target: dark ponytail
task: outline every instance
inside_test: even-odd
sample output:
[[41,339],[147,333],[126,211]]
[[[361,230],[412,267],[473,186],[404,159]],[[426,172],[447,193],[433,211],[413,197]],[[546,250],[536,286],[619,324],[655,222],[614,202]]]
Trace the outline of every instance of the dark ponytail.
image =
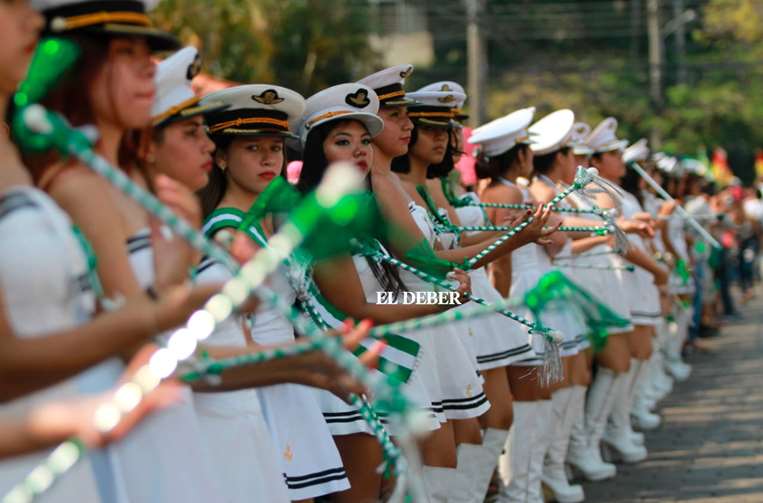
[[487,178],[494,182],[505,176],[514,163],[518,161],[520,153],[531,147],[525,144],[517,144],[506,152],[492,157],[483,154],[477,155],[475,169],[478,178]]

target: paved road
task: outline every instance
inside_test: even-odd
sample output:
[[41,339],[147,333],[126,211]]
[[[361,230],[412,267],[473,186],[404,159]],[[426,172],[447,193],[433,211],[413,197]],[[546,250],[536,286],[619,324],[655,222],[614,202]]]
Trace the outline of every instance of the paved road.
[[658,430],[647,434],[646,444],[650,457],[640,465],[618,466],[618,476],[610,481],[584,484],[587,502],[623,502],[763,503],[763,300],[756,300],[744,310],[745,320],[724,328],[723,335],[706,341],[712,352],[693,355],[688,361],[693,365],[693,372],[688,382],[678,384],[671,395],[660,404],[664,424]]

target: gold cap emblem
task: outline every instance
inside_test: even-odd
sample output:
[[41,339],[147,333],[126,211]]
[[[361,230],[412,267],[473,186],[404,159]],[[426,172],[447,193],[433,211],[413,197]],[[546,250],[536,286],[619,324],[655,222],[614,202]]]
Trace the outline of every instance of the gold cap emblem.
[[361,88],[354,93],[348,94],[345,99],[345,102],[350,105],[357,108],[364,108],[370,104],[367,91]]
[[264,91],[258,96],[256,95],[252,96],[252,99],[257,102],[266,105],[272,105],[281,103],[285,100],[279,97],[277,92],[273,89],[269,89]]

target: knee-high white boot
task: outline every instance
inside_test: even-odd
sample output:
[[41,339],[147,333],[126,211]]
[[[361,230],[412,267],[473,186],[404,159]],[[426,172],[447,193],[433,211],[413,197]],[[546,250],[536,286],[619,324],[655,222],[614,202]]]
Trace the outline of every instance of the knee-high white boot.
[[657,400],[660,400],[667,396],[673,389],[673,379],[666,373],[667,357],[669,350],[670,332],[667,321],[663,321],[657,328],[657,336],[656,340],[658,344],[656,358],[659,365],[656,369],[653,380],[653,388],[657,396]]
[[488,428],[483,435],[482,445],[462,444],[457,447],[458,464],[457,468],[471,483],[471,501],[482,503],[485,498],[489,484],[508,436],[508,430]]
[[584,477],[589,480],[594,481],[607,479],[616,475],[616,469],[614,465],[603,461],[601,457],[600,444],[608,416],[612,406],[614,396],[612,389],[614,385],[615,373],[609,369],[600,366],[589,390],[587,401],[585,407],[585,426],[587,439],[585,443],[577,441],[571,443],[568,455],[568,463]]
[[642,361],[637,371],[633,388],[633,395],[631,411],[631,418],[636,427],[642,430],[648,431],[659,427],[661,420],[659,415],[651,412],[649,408],[648,386],[650,373],[651,369],[649,365],[650,361]]
[[662,353],[659,348],[659,338],[654,338],[654,350],[649,360],[645,363],[646,373],[642,384],[641,395],[644,399],[648,409],[651,410],[655,407],[658,401],[662,399],[669,389],[662,388],[663,384],[660,380],[660,374],[663,365],[662,360]]
[[570,485],[565,472],[565,461],[574,418],[572,401],[578,394],[572,386],[555,391],[552,395],[552,437],[550,445],[545,457],[543,469],[542,482],[553,492],[555,500],[560,503],[577,503],[584,500],[583,488],[579,485]]
[[683,344],[688,334],[688,325],[690,317],[690,311],[680,306],[676,306],[675,311],[675,321],[670,326],[671,337],[669,345],[669,350],[666,356],[666,368],[671,375],[679,382],[685,381],[689,377],[691,370],[691,366],[683,362],[681,355]]
[[496,501],[502,503],[536,503],[531,499],[531,492],[529,484],[533,449],[538,442],[541,430],[538,426],[538,418],[541,413],[541,401],[513,401],[513,423],[511,427],[504,452],[499,461],[499,472],[506,485],[499,494]]
[[539,431],[537,441],[533,447],[528,484],[530,497],[527,503],[544,503],[544,498],[542,488],[542,479],[544,463],[545,458],[554,437],[555,426],[555,419],[553,411],[553,405],[551,400],[541,400],[536,418]]
[[573,393],[571,400],[571,407],[570,412],[571,418],[571,428],[570,439],[566,455],[567,461],[569,464],[570,452],[575,451],[586,451],[588,444],[588,439],[585,426],[585,403],[587,387],[583,386],[575,385],[572,387]]
[[631,437],[630,412],[631,406],[630,400],[632,383],[640,365],[633,360],[627,373],[618,374],[615,379],[615,384],[613,388],[614,402],[606,430],[602,440],[609,449],[614,452],[615,456],[627,463],[634,463],[639,462],[646,458],[647,452],[645,448],[636,444]]

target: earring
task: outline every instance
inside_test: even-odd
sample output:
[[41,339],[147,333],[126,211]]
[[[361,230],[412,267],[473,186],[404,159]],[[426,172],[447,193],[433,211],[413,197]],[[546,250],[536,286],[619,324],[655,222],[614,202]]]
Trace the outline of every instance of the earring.
[[227,166],[226,162],[222,161],[220,161],[217,163],[218,167],[222,170],[224,170],[228,167]]

